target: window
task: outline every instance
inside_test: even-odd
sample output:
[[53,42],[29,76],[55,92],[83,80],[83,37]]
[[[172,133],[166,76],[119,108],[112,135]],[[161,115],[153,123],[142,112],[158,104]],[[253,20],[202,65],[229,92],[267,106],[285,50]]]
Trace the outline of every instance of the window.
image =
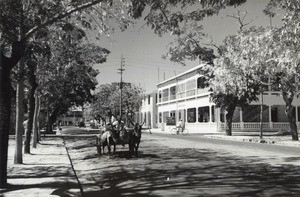
[[159,123],[162,123],[162,113],[160,111],[159,116]]
[[225,121],[225,113],[226,113],[223,109],[220,113],[220,122],[224,123]]
[[163,112],[163,121],[165,124],[168,116],[169,118],[169,112],[167,111],[165,112]]
[[158,101],[161,102],[162,102],[162,93],[163,92],[159,91],[158,96]]
[[187,109],[187,122],[192,123],[196,122],[196,108],[191,108]]
[[140,116],[140,122],[143,122],[143,113],[141,113]]
[[215,106],[211,106],[212,110],[211,108],[212,112],[212,122],[215,122]]
[[158,99],[158,94],[155,94],[155,105],[157,103]]
[[170,88],[170,100],[175,100],[176,98],[176,86],[174,86]]
[[169,100],[168,96],[169,98],[169,89],[164,89],[162,93],[163,98],[163,102],[168,101]]
[[185,83],[181,83],[183,84],[180,84],[176,87],[178,87],[177,90],[177,98],[184,98],[185,96]]
[[276,106],[272,106],[271,109],[271,121],[274,122],[278,122],[278,108]]
[[206,77],[198,77],[197,80],[197,89],[204,89],[206,87],[207,83],[207,82],[205,78]]
[[176,117],[176,111],[170,111],[170,117]]
[[209,122],[210,117],[209,116],[209,106],[205,106],[207,107],[199,107],[198,110],[198,122]]
[[300,121],[300,108],[299,105],[297,111],[298,109],[298,121]]
[[196,83],[197,82],[193,79],[194,80],[190,80],[186,82],[186,96],[191,96],[195,95]]
[[148,105],[150,105],[150,100],[151,96],[149,94],[148,96]]

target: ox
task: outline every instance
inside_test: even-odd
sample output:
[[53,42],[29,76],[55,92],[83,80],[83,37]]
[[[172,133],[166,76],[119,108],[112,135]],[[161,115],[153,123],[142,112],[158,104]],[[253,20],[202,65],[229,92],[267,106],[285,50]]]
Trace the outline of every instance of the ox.
[[112,130],[108,129],[105,130],[101,133],[103,134],[98,134],[96,137],[96,143],[98,154],[101,154],[101,149],[103,149],[103,153],[104,155],[104,150],[105,146],[107,146],[109,155],[111,152],[111,145],[113,145],[113,153],[115,153],[116,149],[117,140],[115,134]]
[[134,127],[133,128],[129,128],[125,127],[124,123],[122,122],[116,126],[116,130],[112,130],[111,128],[106,128],[106,130],[101,134],[97,135],[96,143],[97,147],[98,153],[101,154],[101,147],[103,150],[103,154],[104,152],[104,147],[107,146],[109,154],[111,150],[110,147],[112,145],[114,146],[113,150],[113,154],[115,154],[116,149],[116,145],[123,145],[128,144],[129,148],[129,157],[135,156],[138,157],[138,150],[141,139],[142,127],[143,124],[133,123]]
[[141,139],[142,130],[142,126],[143,124],[141,125],[137,123],[135,123],[133,131],[130,133],[129,142],[129,155],[132,156],[138,157],[138,150]]

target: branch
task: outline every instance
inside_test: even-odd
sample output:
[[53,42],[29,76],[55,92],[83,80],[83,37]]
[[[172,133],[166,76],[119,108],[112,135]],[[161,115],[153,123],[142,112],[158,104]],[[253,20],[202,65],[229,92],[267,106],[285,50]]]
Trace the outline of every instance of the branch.
[[240,11],[241,10],[238,10],[237,15],[238,16],[234,15],[227,15],[227,17],[231,17],[232,18],[237,19],[240,26],[240,30],[244,29],[242,28],[248,25],[254,21],[257,17],[253,17],[250,21],[246,22],[244,22],[247,15],[247,11],[245,11],[245,13],[242,17]]
[[218,51],[219,54],[221,55],[222,52],[219,46],[214,43],[213,42],[212,36],[210,36],[210,42],[207,44],[204,45],[211,46],[215,47]]
[[[162,13],[166,19],[169,27],[170,28],[170,22],[168,17],[162,8],[161,4],[159,4],[159,8]],[[172,29],[170,29],[170,30],[171,30]]]
[[60,13],[49,19],[39,25],[34,27],[27,32],[24,39],[28,39],[31,36],[36,32],[41,29],[47,26],[51,25],[57,21],[66,17],[77,11],[79,11],[97,4],[103,1],[104,0],[97,0],[87,3],[83,4],[79,6],[73,8],[62,13]]
[[90,13],[89,15],[93,20],[99,27],[106,35],[108,37],[110,37],[109,33],[103,28],[102,29],[103,24],[101,27],[101,25]]
[[190,39],[193,41],[194,45],[196,45],[196,47],[201,48],[196,40],[192,37],[190,36],[192,35],[187,34],[187,35],[189,38]]

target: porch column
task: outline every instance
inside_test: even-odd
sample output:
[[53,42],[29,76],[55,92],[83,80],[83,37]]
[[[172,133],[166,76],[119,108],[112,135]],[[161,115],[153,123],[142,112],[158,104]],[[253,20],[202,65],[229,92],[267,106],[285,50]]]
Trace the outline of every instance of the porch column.
[[[271,129],[273,128],[272,115],[272,100],[271,102],[272,98],[271,99],[272,95],[272,89],[271,85],[269,85],[268,88],[269,92],[268,90],[269,103],[269,107],[268,105],[269,109],[268,107],[269,113],[269,128]],[[271,79],[269,76],[268,80],[268,84],[272,84],[271,83]]]
[[271,115],[272,111],[272,105],[267,106],[269,107],[269,128],[272,129],[273,128],[272,117]]
[[221,115],[221,109],[219,108],[217,108],[216,113],[216,120],[215,120],[217,124],[217,131],[220,132],[222,131],[221,120],[220,113]]
[[241,107],[239,110],[240,116],[240,127],[242,131],[244,128],[243,116],[243,112]]
[[209,106],[209,122],[212,122],[212,106]]
[[211,130],[212,116],[212,106],[209,106],[209,129]]
[[297,127],[299,127],[299,124],[298,117],[299,119],[298,114],[298,102],[296,99],[297,102],[295,108],[296,117],[295,115]]
[[[300,99],[296,97],[295,99],[296,101],[295,105],[295,109],[296,117],[295,115],[296,119],[296,123],[300,122],[299,121],[298,112],[299,100]],[[299,88],[297,85],[296,92],[298,93],[299,92]],[[299,83],[298,78],[296,78],[296,82]]]

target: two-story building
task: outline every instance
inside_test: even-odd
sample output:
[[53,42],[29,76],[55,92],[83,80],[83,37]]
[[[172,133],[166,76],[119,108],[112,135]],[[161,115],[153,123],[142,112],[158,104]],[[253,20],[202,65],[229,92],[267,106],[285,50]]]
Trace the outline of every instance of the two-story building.
[[158,127],[157,122],[158,118],[157,117],[158,113],[157,112],[157,91],[155,91],[151,93],[146,95],[142,101],[140,110],[139,119],[139,123],[144,122],[144,126],[150,128],[156,128]]
[[[203,83],[203,78],[198,71],[203,65],[199,65],[176,76],[168,79],[158,84],[157,102],[158,122],[158,127],[163,131],[169,132],[171,128],[175,127],[181,118],[184,122],[186,127],[190,133],[198,133],[217,132],[225,130],[225,112],[220,109],[215,107],[214,103],[210,101],[208,88],[202,89],[200,84]],[[285,104],[279,92],[272,92],[269,87],[269,91],[264,92],[263,99],[256,102],[252,102],[247,109],[236,109],[234,113],[232,129],[235,130],[247,130],[251,131],[260,129],[260,110],[261,102],[263,102],[263,128],[266,130],[280,130],[284,128],[289,128],[289,125],[287,117],[285,113]],[[300,102],[300,98],[295,98],[292,105],[296,106],[295,113],[298,126],[299,126],[300,116],[300,110],[299,106]]]

